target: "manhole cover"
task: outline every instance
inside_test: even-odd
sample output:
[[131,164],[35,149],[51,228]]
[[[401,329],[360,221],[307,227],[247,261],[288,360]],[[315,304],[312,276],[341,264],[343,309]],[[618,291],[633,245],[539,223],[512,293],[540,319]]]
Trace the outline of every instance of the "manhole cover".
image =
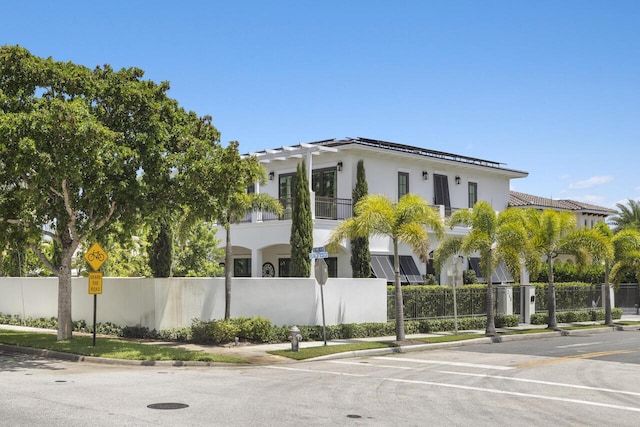
[[181,403],[157,403],[155,404],[151,404],[146,406],[151,409],[167,410],[171,410],[187,408],[189,405]]

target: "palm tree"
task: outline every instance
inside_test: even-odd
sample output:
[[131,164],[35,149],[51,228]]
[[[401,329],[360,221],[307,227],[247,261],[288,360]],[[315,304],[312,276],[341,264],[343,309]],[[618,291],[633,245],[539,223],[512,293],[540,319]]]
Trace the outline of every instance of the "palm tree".
[[479,252],[480,258],[480,266],[487,283],[486,306],[487,319],[485,335],[496,335],[495,325],[493,285],[491,279],[493,271],[500,262],[504,261],[514,278],[519,278],[522,260],[535,269],[536,259],[528,246],[527,231],[525,224],[524,214],[522,210],[509,208],[497,214],[487,201],[480,201],[470,210],[459,210],[454,212],[447,223],[452,229],[456,226],[465,225],[471,227],[470,233],[465,236],[452,236],[443,241],[436,250],[434,256],[434,263],[439,270],[450,257],[458,253],[469,255]]
[[527,224],[529,228],[531,243],[540,257],[544,256],[548,265],[548,329],[557,329],[556,316],[556,303],[553,270],[553,263],[558,254],[562,253],[574,255],[579,266],[583,265],[590,259],[597,261],[604,260],[612,257],[612,248],[599,230],[586,228],[576,229],[576,219],[574,213],[567,211],[559,211],[548,209],[541,211],[534,209],[527,209]]
[[605,275],[604,279],[605,299],[604,297],[605,313],[605,324],[609,326],[613,325],[610,289],[610,273],[612,266],[616,258],[616,254],[614,250],[614,235],[611,229],[605,222],[595,224],[594,229],[601,233],[609,246],[611,246],[610,256],[604,258],[604,271]]
[[640,230],[640,201],[628,199],[628,207],[621,203],[617,203],[616,205],[619,210],[618,213],[610,218],[610,222],[614,225],[616,232],[626,228],[631,228]]
[[228,198],[226,206],[221,206],[217,218],[218,223],[224,227],[226,236],[225,247],[225,320],[230,319],[231,284],[233,263],[231,237],[231,224],[240,222],[246,215],[255,210],[259,210],[279,215],[283,215],[283,208],[279,200],[267,194],[259,193],[237,193]]
[[344,221],[331,233],[327,247],[329,251],[335,251],[341,242],[345,239],[351,239],[360,237],[381,236],[390,238],[393,245],[396,324],[396,340],[405,341],[403,300],[400,279],[400,267],[398,251],[398,247],[401,242],[406,244],[422,259],[427,259],[429,250],[429,243],[428,230],[433,233],[439,238],[444,234],[444,226],[438,212],[428,205],[424,199],[417,195],[409,193],[402,197],[397,204],[393,202],[384,195],[365,195],[354,207],[354,216]]
[[625,229],[616,234],[613,239],[614,253],[614,263],[611,268],[611,280],[616,286],[619,285],[623,278],[628,273],[634,274],[638,283],[640,283],[640,231],[633,229]]

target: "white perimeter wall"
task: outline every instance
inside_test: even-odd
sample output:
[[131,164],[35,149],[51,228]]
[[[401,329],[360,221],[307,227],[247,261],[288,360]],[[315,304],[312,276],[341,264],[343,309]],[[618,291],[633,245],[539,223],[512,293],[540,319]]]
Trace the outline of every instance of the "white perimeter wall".
[[[220,319],[224,317],[225,301],[224,278],[175,278],[163,279],[141,278],[103,278],[103,294],[97,296],[97,322],[110,322],[122,326],[142,326],[158,330],[190,325],[194,318],[203,320]],[[312,279],[288,278],[234,278],[232,283],[231,304],[231,317],[265,317],[276,325],[322,325],[322,315],[320,286]],[[332,325],[347,323],[387,322],[387,289],[385,279],[350,279],[329,279],[324,287],[326,325]],[[0,313],[19,316],[23,318],[57,317],[57,278],[4,278],[0,279]],[[90,325],[93,321],[93,295],[88,295],[88,283],[86,278],[72,278],[72,317],[74,321],[84,320]]]

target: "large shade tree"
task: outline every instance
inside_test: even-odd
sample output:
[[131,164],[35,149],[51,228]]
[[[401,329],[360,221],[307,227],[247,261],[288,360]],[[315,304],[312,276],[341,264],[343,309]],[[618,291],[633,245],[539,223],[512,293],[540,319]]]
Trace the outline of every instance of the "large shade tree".
[[[143,71],[137,68],[114,70],[107,65],[91,69],[76,64],[37,57],[22,47],[0,47],[0,186],[2,193],[0,200],[0,233],[7,233],[17,229],[29,239],[31,247],[43,262],[58,278],[58,340],[72,337],[71,264],[74,253],[83,241],[110,232],[109,228],[117,219],[125,233],[147,213],[159,208],[174,194],[166,189],[174,182],[175,169],[185,149],[202,138],[213,150],[217,145],[219,134],[210,122],[180,108],[175,100],[168,97],[169,84],[143,80]],[[59,251],[56,257],[47,256],[37,245],[43,237],[53,241]]]
[[561,253],[574,255],[577,265],[583,266],[589,261],[597,262],[612,258],[612,247],[606,236],[596,229],[586,228],[576,228],[576,219],[574,213],[567,211],[559,211],[548,209],[542,211],[534,209],[527,209],[527,223],[530,244],[539,257],[543,257],[548,265],[548,329],[557,329],[556,312],[556,301],[553,270],[554,259]]
[[480,259],[480,267],[487,284],[486,301],[485,299],[487,319],[485,331],[486,335],[495,335],[494,293],[492,279],[493,272],[499,263],[504,262],[513,277],[518,279],[523,262],[531,268],[535,268],[539,261],[527,245],[527,231],[523,210],[508,208],[498,214],[487,201],[480,201],[474,205],[472,210],[467,209],[454,211],[448,221],[448,225],[452,228],[459,226],[471,227],[469,233],[463,236],[451,236],[444,240],[434,252],[434,263],[437,269],[441,269],[450,258],[457,254],[471,255],[477,253]]
[[373,236],[387,237],[391,240],[394,260],[394,275],[396,332],[396,340],[405,341],[404,316],[404,308],[400,278],[399,245],[403,243],[410,247],[420,259],[427,259],[429,251],[429,231],[440,239],[444,233],[444,225],[438,212],[430,206],[424,199],[417,195],[410,193],[402,197],[396,204],[385,196],[376,194],[364,196],[354,207],[354,216],[340,223],[331,234],[326,247],[331,251],[335,251],[343,240]]

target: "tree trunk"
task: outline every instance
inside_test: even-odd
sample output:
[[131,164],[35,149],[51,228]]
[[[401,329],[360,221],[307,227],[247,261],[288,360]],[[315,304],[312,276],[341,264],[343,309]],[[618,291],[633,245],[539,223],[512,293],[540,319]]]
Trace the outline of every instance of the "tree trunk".
[[232,248],[231,244],[230,231],[230,223],[228,220],[225,225],[226,237],[225,264],[225,315],[224,319],[229,321],[230,317],[231,291],[231,286],[233,266]]
[[492,336],[496,335],[495,323],[494,302],[494,296],[492,278],[492,254],[490,250],[488,257],[486,270],[485,275],[487,282],[486,309],[486,324],[485,335]]
[[549,281],[548,288],[548,329],[558,329],[556,319],[556,301],[554,281],[553,266],[553,257],[551,253],[546,256],[548,256]]
[[610,275],[610,270],[608,262],[605,265],[605,285],[604,283],[605,296],[604,300],[605,306],[605,325],[609,326],[613,326],[612,311],[610,293],[610,280],[609,273]]
[[71,256],[68,249],[64,248],[60,267],[57,273],[58,277],[58,320],[57,339],[58,341],[72,338],[73,323],[72,322],[72,298],[71,275]]
[[396,319],[396,341],[405,341],[404,316],[402,290],[400,280],[400,268],[398,252],[398,244],[396,239],[393,240],[394,260],[395,303]]

